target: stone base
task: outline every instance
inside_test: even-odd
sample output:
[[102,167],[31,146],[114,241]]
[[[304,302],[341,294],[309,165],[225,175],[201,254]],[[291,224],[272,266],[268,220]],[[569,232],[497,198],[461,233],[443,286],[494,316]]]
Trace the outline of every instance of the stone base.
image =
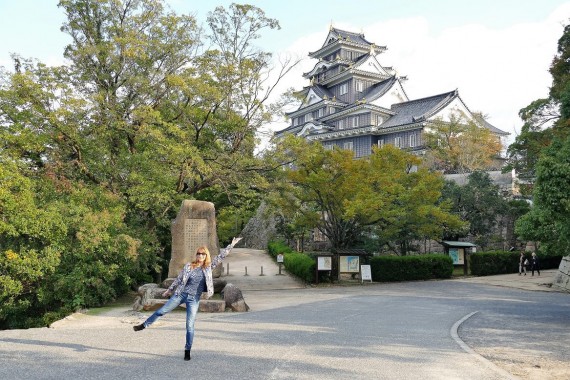
[[558,273],[554,277],[553,282],[553,286],[570,292],[570,256],[564,256],[560,264]]
[[[199,307],[199,312],[225,312],[226,306],[234,311],[247,311],[249,308],[243,299],[241,292],[236,286],[229,284],[234,291],[229,291],[225,293],[224,300],[218,300],[206,299],[207,294],[203,292]],[[169,298],[165,298],[161,295],[166,291],[167,287],[161,287],[156,284],[145,284],[138,288],[138,295],[133,304],[133,310],[140,311],[153,311],[157,310],[165,304]],[[223,289],[226,289],[226,281],[221,279],[214,279],[214,288],[216,293],[221,293]],[[161,286],[169,286],[173,279],[168,279]],[[229,302],[228,299],[230,293],[235,295]],[[178,306],[185,308],[184,304]]]

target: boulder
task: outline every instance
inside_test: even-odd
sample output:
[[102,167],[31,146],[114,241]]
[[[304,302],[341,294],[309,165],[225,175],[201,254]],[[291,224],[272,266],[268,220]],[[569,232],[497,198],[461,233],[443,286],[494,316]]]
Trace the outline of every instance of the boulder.
[[236,286],[230,283],[223,288],[222,294],[224,298],[226,308],[231,308],[232,311],[241,312],[245,312],[249,311],[249,307],[246,303],[243,297],[241,290]]
[[215,313],[220,312],[224,312],[226,303],[222,300],[206,300],[204,299],[200,301],[199,307],[199,311],[202,312]]

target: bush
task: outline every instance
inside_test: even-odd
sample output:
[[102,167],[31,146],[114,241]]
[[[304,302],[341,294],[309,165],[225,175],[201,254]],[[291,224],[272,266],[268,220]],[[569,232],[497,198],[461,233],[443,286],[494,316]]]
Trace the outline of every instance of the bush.
[[439,278],[451,278],[453,271],[453,261],[449,256],[440,254],[427,254],[429,255],[407,256],[379,256],[371,258],[370,262],[372,275],[373,280],[382,282],[393,281],[425,280]]
[[268,243],[268,253],[274,258],[276,258],[278,254],[282,254],[291,253],[294,251],[283,241],[272,241]]
[[309,283],[314,282],[314,276],[315,272],[316,264],[315,260],[309,256],[305,254],[299,253],[286,253],[284,256],[284,264],[287,271],[292,274]]
[[[470,255],[470,262],[471,274],[478,276],[483,276],[500,274],[515,273],[519,271],[519,264],[520,252],[496,251],[490,251],[488,252],[481,252]],[[539,253],[540,269],[551,269],[559,267],[562,255],[545,255]],[[531,253],[525,253],[530,262],[531,257]]]

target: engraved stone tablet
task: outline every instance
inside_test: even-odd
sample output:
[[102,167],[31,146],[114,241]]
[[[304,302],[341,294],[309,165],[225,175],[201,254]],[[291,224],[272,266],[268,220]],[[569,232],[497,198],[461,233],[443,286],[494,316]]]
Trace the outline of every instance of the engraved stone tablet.
[[[217,234],[216,230],[215,211],[213,203],[209,202],[193,200],[185,200],[182,204],[181,208],[171,227],[172,237],[172,248],[171,259],[169,265],[168,278],[176,277],[185,264],[194,260],[197,248],[201,246],[207,246],[210,252],[212,259],[218,255],[219,249]],[[214,277],[220,277],[222,266],[218,266],[213,273]]]

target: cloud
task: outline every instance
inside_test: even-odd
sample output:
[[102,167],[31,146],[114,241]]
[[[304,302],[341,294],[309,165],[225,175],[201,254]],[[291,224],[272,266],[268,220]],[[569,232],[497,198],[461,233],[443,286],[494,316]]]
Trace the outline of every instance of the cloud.
[[[461,97],[472,111],[481,111],[489,117],[488,122],[512,134],[509,140],[513,141],[522,123],[518,116],[518,111],[536,99],[547,96],[551,80],[548,68],[556,52],[557,42],[563,31],[563,25],[570,14],[570,2],[554,10],[547,19],[532,23],[519,23],[503,28],[495,28],[475,23],[443,29],[437,32],[425,17],[412,17],[388,20],[358,27],[348,24],[334,24],[341,29],[363,32],[368,40],[379,45],[387,45],[388,51],[377,56],[381,64],[394,67],[400,75],[407,75],[409,79],[404,85],[409,96],[413,99],[458,89]],[[285,50],[306,57],[309,52],[320,48],[328,32],[328,26],[324,30],[301,37]],[[308,84],[308,80],[302,78],[302,73],[310,70],[317,61],[308,58],[286,78],[283,88],[292,87],[299,89]]]

